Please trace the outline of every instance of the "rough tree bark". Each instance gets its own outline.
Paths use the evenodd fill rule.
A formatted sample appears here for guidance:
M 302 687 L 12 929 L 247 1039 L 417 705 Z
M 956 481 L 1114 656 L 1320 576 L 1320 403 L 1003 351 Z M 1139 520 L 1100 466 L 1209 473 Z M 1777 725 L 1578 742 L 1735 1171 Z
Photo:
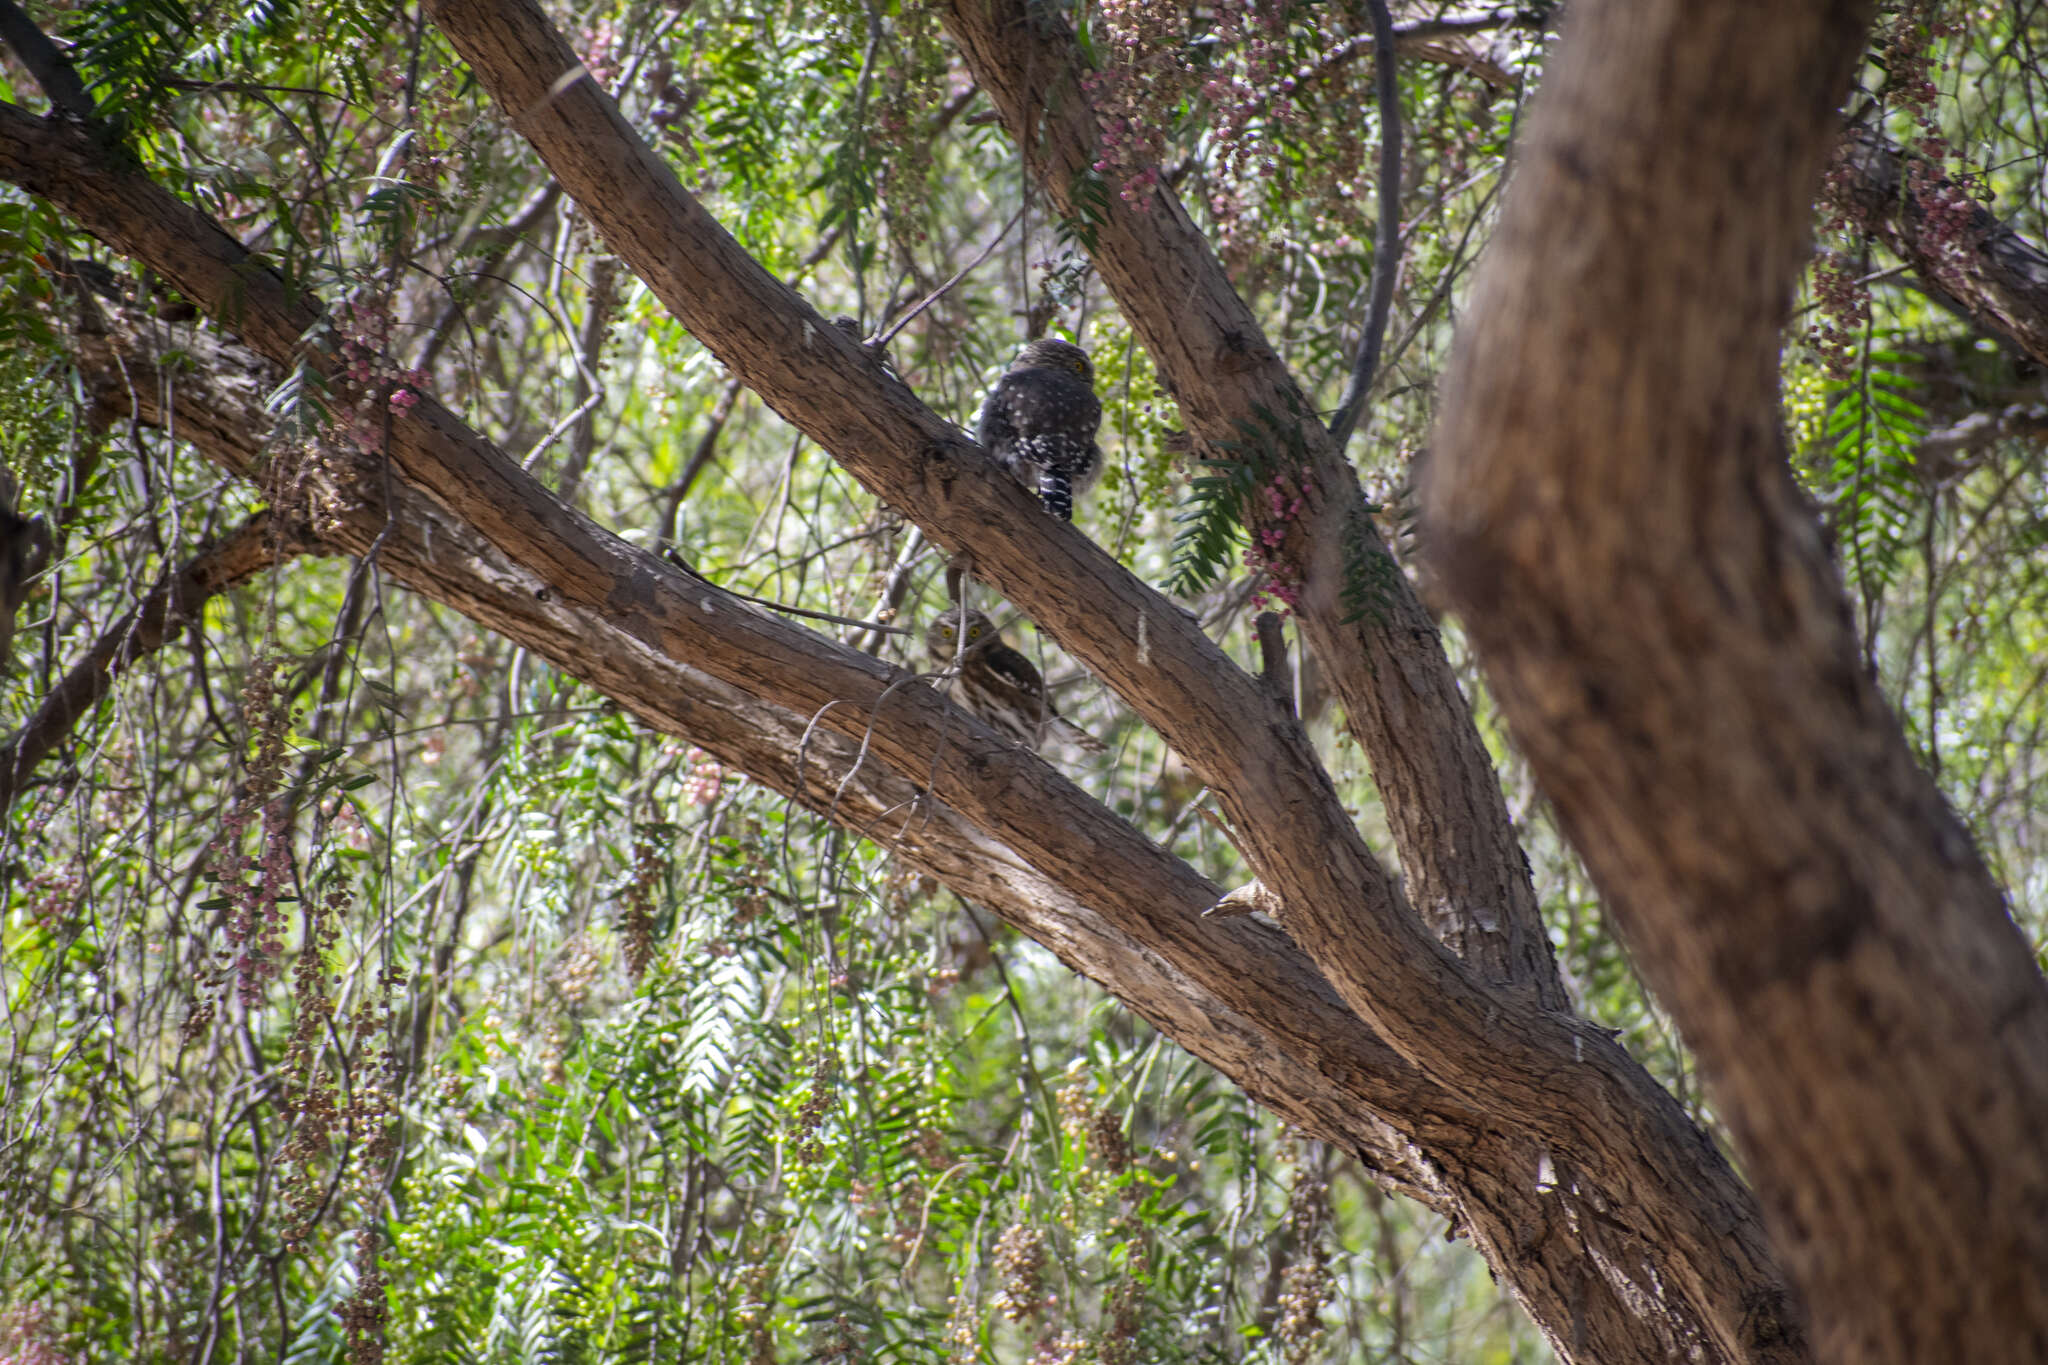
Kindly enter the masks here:
M 1819 1354 L 1838 1361 L 2039 1360 L 2048 1352 L 2048 990 L 1967 833 L 1922 772 L 1859 659 L 1842 591 L 1813 514 L 1790 479 L 1777 411 L 1777 353 L 1818 179 L 1869 7 L 1844 0 L 1696 5 L 1680 0 L 1591 0 L 1574 8 L 1569 42 L 1547 74 L 1447 385 L 1425 531 L 1515 731 L 1651 982 L 1695 1049 L 1813 1313 Z M 1982 253 L 1957 287 L 1988 278 Z
M 2048 255 L 1972 199 L 1964 188 L 1893 146 L 1873 129 L 1852 129 L 1840 144 L 1828 177 L 1833 196 L 1855 223 L 1879 239 L 1914 270 L 1918 277 L 1987 330 L 2006 336 L 2040 364 L 2048 365 Z
M 695 334 L 749 386 L 945 546 L 975 545 L 976 567 L 1156 727 L 1218 796 L 1262 878 L 1287 906 L 1286 925 L 1343 998 L 1399 1053 L 1473 1103 L 1514 1115 L 1528 1142 L 1513 1178 L 1541 1186 L 1556 1161 L 1569 1163 L 1552 1226 L 1581 1243 L 1615 1296 L 1651 1307 L 1640 1321 L 1675 1335 L 1637 1345 L 1659 1356 L 1683 1340 L 1732 1358 L 1802 1357 L 1799 1316 L 1763 1243 L 1748 1193 L 1678 1108 L 1603 1034 L 1544 1004 L 1537 989 L 1492 986 L 1429 938 L 1361 844 L 1297 726 L 1180 614 L 1071 530 L 1018 512 L 1018 489 L 978 476 L 979 455 L 934 456 L 958 433 L 874 378 L 865 357 L 736 247 L 578 70 L 573 54 L 532 6 L 441 3 L 432 16 L 616 250 Z M 1420 732 L 1465 709 L 1439 653 L 1434 664 L 1449 694 L 1434 690 L 1427 658 L 1404 636 L 1429 625 L 1400 617 L 1403 583 L 1388 588 L 1388 615 L 1342 629 L 1341 581 L 1348 552 L 1370 533 L 1353 476 L 1339 465 L 1315 516 L 1293 529 L 1319 611 L 1346 657 L 1367 672 L 1352 682 L 1360 701 Z M 1432 779 L 1407 818 L 1447 843 L 1487 844 L 1485 824 L 1468 821 L 1469 771 L 1447 758 L 1459 737 L 1422 736 Z M 1165 261 L 1160 289 L 1185 300 L 1191 282 L 1209 286 L 1213 262 L 1197 238 Z M 1197 402 L 1228 413 L 1217 384 L 1256 396 L 1240 364 L 1204 352 L 1186 368 L 1211 375 Z M 1469 877 L 1480 913 L 1499 915 L 1497 868 Z M 1569 1326 L 1539 1313 L 1556 1341 L 1577 1341 L 1584 1319 L 1575 1311 Z M 1237 333 L 1235 359 L 1270 352 L 1254 331 Z M 1632 1253 L 1618 1262 L 1593 1243 L 1612 1235 Z M 1376 644 L 1402 666 L 1397 674 L 1374 663 L 1365 645 Z M 1527 882 L 1512 840 L 1500 853 Z M 1227 282 L 1207 297 L 1228 310 Z M 1439 848 L 1431 865 L 1456 866 Z

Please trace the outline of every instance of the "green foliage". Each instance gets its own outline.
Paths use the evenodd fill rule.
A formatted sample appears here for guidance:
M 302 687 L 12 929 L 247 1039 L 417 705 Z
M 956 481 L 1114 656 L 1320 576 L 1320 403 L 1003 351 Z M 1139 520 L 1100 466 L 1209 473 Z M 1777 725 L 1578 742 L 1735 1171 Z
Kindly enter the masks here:
M 1167 584 L 1169 591 L 1184 595 L 1201 591 L 1217 583 L 1245 540 L 1245 526 L 1254 496 L 1265 481 L 1263 462 L 1257 458 L 1199 457 L 1195 464 L 1203 471 L 1190 479 L 1188 501 L 1175 518 L 1180 527 L 1175 536 L 1173 570 Z M 1252 445 L 1236 448 L 1256 450 Z
M 1925 410 L 1910 397 L 1916 382 L 1904 371 L 1914 358 L 1895 349 L 1868 350 L 1855 376 L 1828 389 L 1829 406 L 1822 430 L 1826 460 L 1824 477 L 1843 561 L 1852 581 L 1869 597 L 1881 596 L 1895 577 L 1908 546 L 1918 536 L 1924 492 L 1917 450 L 1926 430 Z

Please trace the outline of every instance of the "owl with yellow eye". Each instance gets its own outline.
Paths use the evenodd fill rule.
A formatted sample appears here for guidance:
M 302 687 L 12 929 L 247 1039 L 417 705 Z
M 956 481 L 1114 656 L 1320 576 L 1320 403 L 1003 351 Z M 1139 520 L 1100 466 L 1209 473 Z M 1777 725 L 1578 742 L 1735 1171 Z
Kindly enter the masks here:
M 934 617 L 925 630 L 925 646 L 932 665 L 944 682 L 944 689 L 953 701 L 1006 737 L 1036 750 L 1048 733 L 1056 731 L 1091 752 L 1103 751 L 1103 744 L 1058 714 L 1052 703 L 1039 670 L 1025 656 L 1005 643 L 985 614 L 954 607 Z

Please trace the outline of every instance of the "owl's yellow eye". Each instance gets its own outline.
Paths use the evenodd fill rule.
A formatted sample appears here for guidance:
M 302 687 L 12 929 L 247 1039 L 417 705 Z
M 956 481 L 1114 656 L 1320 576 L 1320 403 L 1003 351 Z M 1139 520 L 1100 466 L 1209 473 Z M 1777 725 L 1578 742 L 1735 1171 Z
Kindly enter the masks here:
M 981 627 L 977 625 L 969 628 L 967 637 L 971 640 L 977 638 L 981 632 Z

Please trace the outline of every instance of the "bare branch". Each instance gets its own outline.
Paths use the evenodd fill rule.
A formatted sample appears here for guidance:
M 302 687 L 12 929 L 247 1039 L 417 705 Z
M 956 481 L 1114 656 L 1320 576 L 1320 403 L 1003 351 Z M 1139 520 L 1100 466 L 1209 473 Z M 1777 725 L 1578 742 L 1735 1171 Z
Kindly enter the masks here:
M 143 600 L 106 630 L 49 693 L 26 722 L 0 746 L 0 810 L 6 810 L 34 770 L 67 739 L 75 725 L 109 694 L 117 677 L 130 666 L 172 642 L 187 625 L 194 623 L 206 601 L 310 548 L 302 529 L 264 512 L 257 513 L 161 581 Z
M 1375 39 L 1376 97 L 1380 123 L 1380 150 L 1377 223 L 1369 306 L 1349 384 L 1330 427 L 1330 441 L 1341 456 L 1363 412 L 1377 372 L 1400 262 L 1401 118 L 1392 21 L 1385 0 L 1365 0 Z

